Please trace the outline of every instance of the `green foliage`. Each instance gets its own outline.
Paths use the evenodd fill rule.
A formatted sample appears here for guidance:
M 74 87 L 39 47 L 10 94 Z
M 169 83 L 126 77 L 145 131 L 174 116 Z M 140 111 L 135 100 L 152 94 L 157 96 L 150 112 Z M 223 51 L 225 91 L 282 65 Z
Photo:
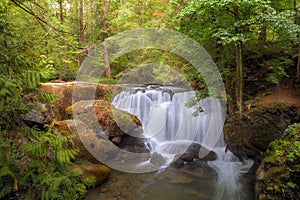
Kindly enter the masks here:
M 275 158 L 276 166 L 284 167 L 284 170 L 275 177 L 271 177 L 265 180 L 266 189 L 268 194 L 268 199 L 299 199 L 300 171 L 300 123 L 294 124 L 288 127 L 285 132 L 284 137 L 275 141 L 270 144 L 270 149 L 266 153 L 267 156 L 271 156 Z
M 68 67 L 68 68 L 64 70 L 64 69 L 59 70 L 58 72 L 59 76 L 62 81 L 71 81 L 75 80 L 78 72 L 78 68 L 73 66 L 74 67 Z
M 113 83 L 111 84 L 116 83 L 118 82 L 118 80 L 113 78 L 109 78 L 103 77 L 105 78 L 100 78 L 98 82 L 101 83 Z
M 223 76 L 227 92 L 232 97 L 230 102 L 239 100 L 239 95 L 234 93 L 240 90 L 239 94 L 245 92 L 246 100 L 265 90 L 272 84 L 279 82 L 281 77 L 287 76 L 287 72 L 294 64 L 294 49 L 299 43 L 299 37 L 300 27 L 296 24 L 294 19 L 295 15 L 292 1 L 273 1 L 257 0 L 253 1 L 247 0 L 196 0 L 188 3 L 177 15 L 177 20 L 180 20 L 179 30 L 201 43 L 210 54 L 218 66 Z M 241 44 L 242 54 L 242 64 L 238 65 L 235 58 L 237 44 Z M 244 87 L 236 88 L 240 86 L 245 81 Z M 242 70 L 243 74 L 236 73 Z M 238 71 L 233 68 L 238 67 Z M 242 92 L 240 88 L 244 89 Z
M 276 58 L 269 60 L 265 61 L 262 65 L 262 67 L 267 67 L 269 70 L 268 76 L 267 76 L 266 80 L 271 83 L 275 83 L 278 84 L 280 79 L 280 78 L 288 76 L 286 72 L 286 70 L 290 68 L 293 64 L 293 62 L 291 59 L 284 57 L 278 57 L 280 58 Z
M 71 172 L 67 170 L 72 166 L 71 162 L 80 150 L 77 148 L 70 148 L 69 141 L 72 137 L 70 136 L 63 136 L 59 133 L 54 134 L 52 133 L 41 131 L 35 128 L 31 128 L 23 127 L 18 134 L 14 133 L 9 137 L 16 137 L 10 140 L 6 131 L 1 131 L 0 144 L 0 199 L 15 195 L 25 199 L 27 198 L 42 199 L 82 199 L 88 187 L 92 186 L 94 182 L 86 180 L 87 181 L 82 182 L 80 177 L 82 172 L 78 170 Z M 26 143 L 20 146 L 19 139 L 28 141 Z

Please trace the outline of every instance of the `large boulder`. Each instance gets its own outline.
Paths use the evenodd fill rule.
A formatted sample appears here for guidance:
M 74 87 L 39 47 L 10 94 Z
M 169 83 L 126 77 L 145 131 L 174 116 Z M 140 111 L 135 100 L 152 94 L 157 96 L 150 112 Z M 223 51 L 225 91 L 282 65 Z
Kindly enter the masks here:
M 271 103 L 267 104 L 263 104 L 259 105 L 244 115 L 242 119 L 234 119 L 226 123 L 223 130 L 225 139 L 229 149 L 231 151 L 235 154 L 242 157 L 247 156 L 251 156 L 256 157 L 266 150 L 271 142 L 281 137 L 285 129 L 292 123 L 298 120 L 299 114 L 299 109 L 296 105 L 283 103 Z
M 100 133 L 96 133 L 88 127 L 85 123 L 78 120 L 64 120 L 66 121 L 53 122 L 52 126 L 52 131 L 58 131 L 64 135 L 70 135 L 74 137 L 70 141 L 69 146 L 80 148 L 80 151 L 75 159 L 81 161 L 88 161 L 94 163 L 99 163 L 99 161 L 105 163 L 106 159 L 113 159 L 117 156 L 119 152 L 113 143 L 106 138 Z
M 142 125 L 139 119 L 135 116 L 125 111 L 120 110 L 115 108 L 114 106 L 107 102 L 103 100 L 87 100 L 83 101 L 80 101 L 71 106 L 66 109 L 66 113 L 73 116 L 74 118 L 79 120 L 87 124 L 90 129 L 95 130 L 95 132 L 104 131 L 106 135 L 109 139 L 119 145 L 122 141 L 121 137 L 128 134 L 133 135 L 140 135 L 142 132 Z
M 83 182 L 89 182 L 88 179 L 91 180 L 91 179 L 93 180 L 95 185 L 98 185 L 104 182 L 108 177 L 110 173 L 110 169 L 104 165 L 100 164 L 72 164 L 70 169 L 67 170 L 72 171 L 81 171 L 82 173 L 81 178 Z
M 300 199 L 300 173 L 299 175 L 300 167 L 300 123 L 289 126 L 283 135 L 283 137 L 271 143 L 269 150 L 264 153 L 264 156 L 256 172 L 255 191 L 256 198 L 261 200 L 274 199 Z
M 54 121 L 52 125 L 52 131 L 56 132 L 57 131 L 61 133 L 65 136 L 73 136 L 73 137 L 70 141 L 70 145 L 72 145 L 72 147 L 75 147 L 80 149 L 80 151 L 75 159 L 80 160 L 89 161 L 93 163 L 99 163 L 99 162 L 87 149 L 81 139 L 81 137 L 87 137 L 94 141 L 94 143 L 93 144 L 100 140 L 95 133 L 91 130 L 82 122 L 74 120 L 66 120 L 64 121 Z M 81 128 L 76 128 L 79 127 Z
M 21 116 L 21 120 L 30 125 L 42 125 L 47 124 L 52 122 L 52 121 L 55 117 L 55 115 L 51 106 L 46 104 L 35 102 L 37 103 L 34 103 L 32 110 L 31 110 L 27 113 L 26 114 Z
M 53 108 L 57 120 L 63 120 L 69 118 L 65 111 L 66 108 L 70 106 L 75 102 L 82 100 L 87 100 L 95 99 L 102 99 L 106 97 L 106 95 L 111 95 L 112 90 L 121 88 L 121 86 L 116 86 L 119 88 L 115 88 L 114 84 L 87 83 L 70 82 L 55 83 L 50 82 L 48 83 L 42 83 L 40 87 L 42 91 L 43 91 L 57 97 L 57 99 L 54 103 Z M 75 83 L 76 85 L 76 95 L 73 96 L 73 92 Z

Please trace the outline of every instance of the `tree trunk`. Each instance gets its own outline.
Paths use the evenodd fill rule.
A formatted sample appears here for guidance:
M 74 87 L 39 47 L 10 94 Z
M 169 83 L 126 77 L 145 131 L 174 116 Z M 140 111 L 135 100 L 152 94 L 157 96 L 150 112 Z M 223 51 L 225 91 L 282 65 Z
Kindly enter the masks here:
M 65 45 L 65 41 L 63 38 L 62 42 L 62 46 L 64 46 L 62 50 L 63 54 L 63 72 L 66 72 L 67 71 L 66 56 L 66 46 L 63 45 Z M 59 18 L 62 25 L 64 24 L 63 6 L 63 0 L 60 0 L 59 3 L 59 11 L 60 9 Z M 60 79 L 63 77 L 59 77 Z
M 63 12 L 63 0 L 61 0 L 59 1 L 60 11 L 60 16 L 59 14 L 60 18 L 60 21 L 63 22 L 64 21 Z
M 259 34 L 259 40 L 262 46 L 264 46 L 266 42 L 267 34 L 267 27 L 268 26 L 264 25 L 261 30 Z
M 104 47 L 104 61 L 105 73 L 106 77 L 110 78 L 111 77 L 111 73 L 109 61 L 109 58 L 107 46 L 105 45 L 105 41 L 108 37 L 108 28 L 107 24 L 108 10 L 108 4 L 107 0 L 104 0 L 103 7 L 104 8 L 103 13 L 103 35 L 104 43 L 103 41 Z
M 242 118 L 243 112 L 243 72 L 242 55 L 242 46 L 241 42 L 238 42 L 236 45 L 235 50 L 236 48 L 236 92 L 237 104 L 239 113 L 239 117 Z
M 79 17 L 78 21 L 79 33 L 79 42 L 80 46 L 83 46 L 84 42 L 84 25 L 83 21 L 84 16 L 83 9 L 84 9 L 83 0 L 80 0 L 79 5 Z M 85 54 L 84 50 L 82 50 L 81 55 L 79 57 L 79 61 L 80 65 L 81 65 L 85 58 Z
M 242 53 L 242 43 L 241 41 L 237 41 L 236 45 L 235 43 L 236 59 L 236 97 L 238 110 L 240 119 L 242 118 L 243 114 L 243 72 Z M 238 21 L 240 16 L 240 15 L 238 7 L 235 7 L 234 10 L 235 20 Z M 241 30 L 236 30 L 236 34 L 240 33 Z
M 298 53 L 297 66 L 297 80 L 300 80 L 300 46 L 298 46 Z
M 297 55 L 298 53 L 297 66 L 297 74 L 296 76 L 297 80 L 300 80 L 300 45 L 298 45 L 298 51 Z M 297 0 L 294 0 L 294 6 L 295 20 L 295 24 L 298 25 L 300 24 L 300 20 L 298 16 Z M 299 39 L 300 37 L 299 35 L 298 35 L 297 36 Z

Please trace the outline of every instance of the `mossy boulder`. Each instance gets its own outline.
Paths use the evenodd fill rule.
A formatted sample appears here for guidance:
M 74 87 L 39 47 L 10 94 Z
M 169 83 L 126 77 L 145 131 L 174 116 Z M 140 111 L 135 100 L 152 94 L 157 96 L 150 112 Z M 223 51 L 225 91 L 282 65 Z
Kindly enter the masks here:
M 33 107 L 34 108 L 24 115 L 21 115 L 20 119 L 26 123 L 26 124 L 31 125 L 42 125 L 51 123 L 52 121 L 55 117 L 55 115 L 51 106 L 50 105 L 37 102 L 35 102 L 33 106 Z
M 88 127 L 85 123 L 78 120 L 64 120 L 66 121 L 53 122 L 52 127 L 52 131 L 58 131 L 65 135 L 70 135 L 74 136 L 70 141 L 69 145 L 73 145 L 71 146 L 74 147 L 80 148 L 80 152 L 75 159 L 77 161 L 88 161 L 96 164 L 100 162 L 104 163 L 106 158 L 111 159 L 117 157 L 118 151 L 113 143 L 102 135 L 98 133 L 96 133 Z
M 244 115 L 242 119 L 233 119 L 225 124 L 223 131 L 226 142 L 230 151 L 239 156 L 259 156 L 261 152 L 264 152 L 268 147 L 271 142 L 281 137 L 285 129 L 292 123 L 298 120 L 299 114 L 299 109 L 296 105 L 283 103 L 272 103 L 268 104 L 262 104 L 257 106 L 253 109 L 246 113 Z
M 70 144 L 73 148 L 76 147 L 80 149 L 80 151 L 76 157 L 75 159 L 77 160 L 81 160 L 88 161 L 94 163 L 99 163 L 99 162 L 88 150 L 83 143 L 81 139 L 81 137 L 87 137 L 96 142 L 100 140 L 95 133 L 86 126 L 83 122 L 74 120 L 65 120 L 63 121 L 54 121 L 52 124 L 52 131 L 58 131 L 64 135 L 67 136 L 73 136 L 73 137 L 70 141 L 69 146 Z
M 83 82 L 83 83 L 72 82 L 54 83 L 50 82 L 48 83 L 42 83 L 40 87 L 42 91 L 46 92 L 57 97 L 57 99 L 54 103 L 53 108 L 57 120 L 61 120 L 68 119 L 68 115 L 65 111 L 66 108 L 72 105 L 73 102 L 77 102 L 81 100 L 89 100 L 93 97 L 92 99 L 104 99 L 107 95 L 109 96 L 113 90 L 119 89 L 123 86 L 116 86 L 119 88 L 115 88 L 114 84 L 87 83 Z M 76 95 L 73 95 L 74 87 L 76 83 Z
M 73 164 L 72 166 L 73 170 L 72 168 L 73 171 L 80 170 L 82 173 L 81 178 L 83 183 L 88 182 L 94 182 L 94 185 L 98 185 L 104 182 L 108 177 L 110 173 L 110 169 L 104 165 L 100 164 Z
M 256 172 L 255 191 L 256 198 L 261 200 L 278 199 L 300 199 L 300 134 L 300 123 L 297 123 L 288 127 L 283 135 L 283 137 L 277 140 L 273 141 L 270 145 L 269 149 L 264 153 L 264 156 Z
M 135 116 L 125 111 L 120 110 L 116 108 L 108 102 L 101 100 L 86 100 L 84 101 L 80 101 L 71 106 L 66 109 L 66 114 L 71 115 L 76 119 L 78 119 L 87 124 L 90 128 L 96 132 L 100 130 L 105 132 L 107 137 L 113 141 L 120 143 L 122 141 L 120 137 L 128 134 L 133 135 L 138 135 L 142 133 L 142 125 L 140 120 Z

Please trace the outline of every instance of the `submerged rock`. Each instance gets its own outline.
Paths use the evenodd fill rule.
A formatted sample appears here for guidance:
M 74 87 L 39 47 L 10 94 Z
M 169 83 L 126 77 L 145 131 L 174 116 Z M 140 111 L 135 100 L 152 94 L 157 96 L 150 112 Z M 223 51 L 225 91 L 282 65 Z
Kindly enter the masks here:
M 174 184 L 189 184 L 193 182 L 195 180 L 191 178 L 181 174 L 179 174 L 175 171 L 164 171 L 166 172 L 157 175 L 156 178 L 160 180 L 165 179 L 169 179 L 169 183 Z
M 196 160 L 205 161 L 212 161 L 217 159 L 217 154 L 213 151 L 211 151 L 207 149 L 203 146 L 200 144 L 195 142 L 191 144 L 186 151 L 186 152 L 180 155 L 175 156 L 175 158 L 171 165 L 177 168 L 179 168 L 183 167 L 184 163 L 190 163 Z M 199 156 L 199 152 L 201 148 L 204 148 L 204 152 L 207 152 L 207 154 L 202 157 Z
M 213 151 L 211 151 L 206 148 L 200 144 L 198 143 L 192 143 L 188 149 L 187 148 L 187 153 L 194 157 L 194 158 L 199 159 L 203 161 L 212 161 L 217 159 L 217 156 L 215 152 Z M 208 153 L 203 157 L 199 157 L 199 152 L 202 147 L 205 150 L 203 151 Z

